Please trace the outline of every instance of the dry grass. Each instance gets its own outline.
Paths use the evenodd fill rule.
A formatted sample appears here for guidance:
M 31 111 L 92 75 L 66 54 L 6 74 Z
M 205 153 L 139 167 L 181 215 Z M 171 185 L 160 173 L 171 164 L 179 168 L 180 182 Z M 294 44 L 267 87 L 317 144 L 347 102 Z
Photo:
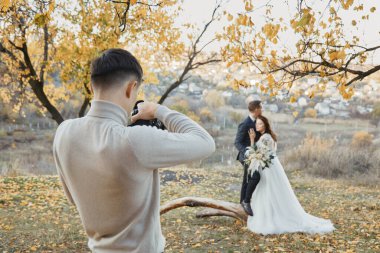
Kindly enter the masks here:
M 372 146 L 367 134 L 360 133 L 354 136 L 351 146 L 337 144 L 334 140 L 317 137 L 308 134 L 300 146 L 287 152 L 284 157 L 285 165 L 287 168 L 291 168 L 304 170 L 312 175 L 328 178 L 343 178 L 348 179 L 360 184 L 378 184 L 380 177 L 380 150 Z

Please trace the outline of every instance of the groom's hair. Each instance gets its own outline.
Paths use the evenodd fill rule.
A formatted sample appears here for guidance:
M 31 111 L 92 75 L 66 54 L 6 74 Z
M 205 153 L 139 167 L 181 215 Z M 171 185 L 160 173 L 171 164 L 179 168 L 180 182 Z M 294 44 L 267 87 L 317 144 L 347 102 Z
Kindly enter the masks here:
M 259 100 L 256 100 L 249 102 L 248 106 L 248 110 L 251 112 L 254 112 L 256 109 L 261 108 L 261 101 Z
M 116 85 L 124 83 L 131 78 L 135 78 L 138 82 L 138 85 L 140 85 L 142 81 L 143 71 L 141 66 L 138 60 L 128 51 L 123 49 L 117 48 L 114 48 L 103 51 L 101 55 L 93 60 L 91 64 L 91 82 L 95 88 L 107 88 Z

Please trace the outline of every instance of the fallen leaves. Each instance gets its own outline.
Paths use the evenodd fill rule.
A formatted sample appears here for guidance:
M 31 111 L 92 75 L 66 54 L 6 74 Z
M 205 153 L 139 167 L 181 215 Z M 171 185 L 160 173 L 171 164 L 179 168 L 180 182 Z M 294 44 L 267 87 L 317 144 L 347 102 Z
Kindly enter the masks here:
M 167 244 L 165 252 L 318 252 L 380 252 L 380 195 L 378 187 L 364 187 L 347 185 L 344 181 L 320 179 L 307 177 L 298 171 L 289 175 L 292 186 L 299 200 L 307 212 L 317 216 L 331 219 L 338 230 L 330 234 L 322 235 L 311 235 L 300 233 L 266 236 L 251 233 L 240 221 L 225 217 L 215 217 L 203 219 L 194 218 L 198 208 L 181 208 L 167 213 L 161 217 L 162 228 Z M 86 236 L 75 208 L 69 205 L 62 191 L 58 177 L 54 176 L 41 176 L 39 177 L 8 177 L 0 178 L 0 252 L 89 252 Z M 161 200 L 162 204 L 169 200 L 190 195 L 220 199 L 234 202 L 238 202 L 242 174 L 241 167 L 195 168 L 180 168 L 161 170 Z

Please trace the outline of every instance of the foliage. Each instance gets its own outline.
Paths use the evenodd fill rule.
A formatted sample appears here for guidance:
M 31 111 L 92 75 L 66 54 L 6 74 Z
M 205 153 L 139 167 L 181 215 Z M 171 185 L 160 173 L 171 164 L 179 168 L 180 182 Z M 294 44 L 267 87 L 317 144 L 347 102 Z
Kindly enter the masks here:
M 132 1 L 128 11 L 128 25 L 122 33 L 118 26 L 118 7 L 107 1 L 97 0 L 75 2 L 71 1 L 35 1 L 20 0 L 1 2 L 1 8 L 0 53 L 1 61 L 6 65 L 2 68 L 5 73 L 1 80 L 6 85 L 0 87 L 0 96 L 6 101 L 15 103 L 17 109 L 25 99 L 29 103 L 40 102 L 42 111 L 47 110 L 58 123 L 62 122 L 63 118 L 60 112 L 65 102 L 73 95 L 80 93 L 84 95 L 84 100 L 82 110 L 87 106 L 91 95 L 89 87 L 89 66 L 90 60 L 106 48 L 119 47 L 127 48 L 140 58 L 143 64 L 155 63 L 158 56 L 162 59 L 169 58 L 176 59 L 183 50 L 183 44 L 178 41 L 180 33 L 173 25 L 178 9 L 170 10 L 177 2 L 173 0 L 166 1 L 159 7 L 150 6 L 156 1 Z M 157 80 L 152 72 L 146 67 L 146 81 L 153 83 Z M 59 81 L 63 81 L 63 85 L 56 85 Z M 162 52 L 170 52 L 163 57 Z
M 214 122 L 216 121 L 216 119 L 211 110 L 206 107 L 202 107 L 204 108 L 201 108 L 199 113 L 200 117 L 200 118 L 203 123 Z
M 359 131 L 354 134 L 352 140 L 352 146 L 356 148 L 361 148 L 370 147 L 372 144 L 373 139 L 373 135 L 372 135 L 367 132 L 363 131 Z
M 304 116 L 307 118 L 316 118 L 317 116 L 317 111 L 315 109 L 311 108 L 307 108 L 304 113 Z
M 194 121 L 199 123 L 201 120 L 201 119 L 194 111 L 190 110 L 188 101 L 181 99 L 182 100 L 177 100 L 174 104 L 170 106 L 170 108 L 181 113 L 186 115 Z
M 303 141 L 301 145 L 294 149 L 289 150 L 284 156 L 285 163 L 285 167 L 297 170 L 303 170 L 314 176 L 329 178 L 343 178 L 355 181 L 358 184 L 377 184 L 379 177 L 378 169 L 380 166 L 379 152 L 371 146 L 372 138 L 368 133 L 357 132 L 354 136 L 356 148 L 347 148 L 347 146 L 337 143 L 331 139 L 325 139 L 308 134 Z
M 245 115 L 244 115 L 241 113 L 233 111 L 231 111 L 230 110 L 229 115 L 232 120 L 232 122 L 236 123 L 237 124 L 241 123 L 243 120 Z
M 337 84 L 342 98 L 349 99 L 354 95 L 354 88 L 350 85 L 380 70 L 380 65 L 369 65 L 365 68 L 363 64 L 372 64 L 369 58 L 370 54 L 380 49 L 380 44 L 371 47 L 361 44 L 361 31 L 355 27 L 359 23 L 365 24 L 370 15 L 376 15 L 377 10 L 368 2 L 362 3 L 356 0 L 339 0 L 323 1 L 317 4 L 312 4 L 308 1 L 279 1 L 275 4 L 270 1 L 254 6 L 252 0 L 244 0 L 245 8 L 234 16 L 226 11 L 225 14 L 230 23 L 225 27 L 224 32 L 219 38 L 227 42 L 222 52 L 223 59 L 227 62 L 227 68 L 235 63 L 248 65 L 252 67 L 259 73 L 264 75 L 263 80 L 255 85 L 265 92 L 273 96 L 281 93 L 291 91 L 290 100 L 295 100 L 303 92 L 295 87 L 297 81 L 307 76 L 312 77 L 320 77 L 320 81 L 309 86 L 306 93 L 311 98 L 324 92 L 330 80 Z M 234 83 L 237 87 L 241 86 L 246 87 L 251 85 L 246 79 L 235 78 Z M 273 9 L 280 6 L 287 10 L 287 15 L 274 15 Z M 355 20 L 349 21 L 342 18 L 348 13 L 356 16 Z M 348 26 L 352 27 L 352 33 L 348 33 L 343 29 Z M 296 42 L 289 42 L 290 35 L 296 38 Z
M 208 90 L 204 97 L 204 99 L 208 106 L 215 109 L 225 105 L 225 102 L 224 97 L 223 97 L 221 92 L 217 90 Z

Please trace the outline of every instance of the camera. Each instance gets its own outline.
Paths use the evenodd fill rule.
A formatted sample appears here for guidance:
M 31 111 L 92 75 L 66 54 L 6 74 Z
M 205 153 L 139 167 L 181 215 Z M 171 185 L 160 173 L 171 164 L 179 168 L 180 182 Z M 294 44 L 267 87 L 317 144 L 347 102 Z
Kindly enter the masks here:
M 145 120 L 140 119 L 135 122 L 127 126 L 131 127 L 135 126 L 140 125 L 152 126 L 157 128 L 159 129 L 166 130 L 166 128 L 163 123 L 159 120 L 158 119 L 146 120 Z M 132 113 L 132 116 L 136 115 L 138 113 L 138 109 L 137 105 L 140 103 L 144 102 L 144 100 L 140 100 L 135 103 Z

